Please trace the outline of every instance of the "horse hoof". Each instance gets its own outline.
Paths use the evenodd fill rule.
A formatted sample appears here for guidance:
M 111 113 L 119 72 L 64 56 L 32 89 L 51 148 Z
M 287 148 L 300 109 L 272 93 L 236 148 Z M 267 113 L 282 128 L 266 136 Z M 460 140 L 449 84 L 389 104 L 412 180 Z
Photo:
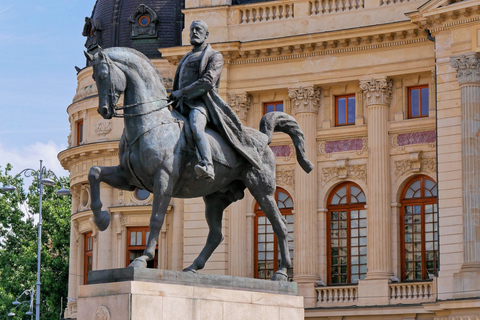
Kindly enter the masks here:
M 108 212 L 106 211 L 101 211 L 99 215 L 94 218 L 94 221 L 100 231 L 103 231 L 107 229 L 110 223 L 110 216 Z
M 273 275 L 271 279 L 273 281 L 284 281 L 284 282 L 288 281 L 288 275 L 285 273 L 281 271 L 276 271 Z
M 183 268 L 183 272 L 189 273 L 193 273 L 196 274 L 197 272 L 198 271 L 189 267 L 184 269 Z
M 137 258 L 133 260 L 128 267 L 131 268 L 145 268 L 147 267 L 147 263 L 144 259 L 138 258 Z

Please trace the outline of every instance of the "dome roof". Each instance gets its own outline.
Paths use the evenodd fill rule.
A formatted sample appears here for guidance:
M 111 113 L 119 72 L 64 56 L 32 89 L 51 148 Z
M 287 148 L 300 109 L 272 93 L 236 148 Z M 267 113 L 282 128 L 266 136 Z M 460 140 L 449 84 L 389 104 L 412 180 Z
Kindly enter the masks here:
M 85 46 L 89 53 L 95 53 L 99 45 L 103 48 L 119 46 L 124 47 L 130 47 L 138 50 L 150 58 L 156 58 L 161 56 L 158 48 L 177 46 L 181 45 L 181 33 L 184 26 L 184 19 L 181 11 L 184 6 L 184 0 L 97 0 L 91 16 L 86 18 L 83 34 L 87 39 Z

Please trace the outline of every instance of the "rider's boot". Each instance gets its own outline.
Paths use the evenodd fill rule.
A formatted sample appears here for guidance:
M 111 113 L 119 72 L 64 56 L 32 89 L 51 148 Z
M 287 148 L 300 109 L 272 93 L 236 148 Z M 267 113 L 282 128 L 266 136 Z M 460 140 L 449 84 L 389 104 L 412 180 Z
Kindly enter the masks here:
M 194 169 L 197 176 L 200 179 L 214 180 L 215 176 L 213 164 L 204 160 L 202 160 L 196 165 Z

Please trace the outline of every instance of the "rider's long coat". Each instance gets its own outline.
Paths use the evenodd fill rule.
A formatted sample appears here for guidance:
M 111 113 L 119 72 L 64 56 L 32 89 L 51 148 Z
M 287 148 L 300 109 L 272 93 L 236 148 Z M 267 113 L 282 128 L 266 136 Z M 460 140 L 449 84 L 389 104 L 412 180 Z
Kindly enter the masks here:
M 223 57 L 221 53 L 212 49 L 209 44 L 203 51 L 199 70 L 199 79 L 187 87 L 183 88 L 183 93 L 186 99 L 202 98 L 209 113 L 209 119 L 215 130 L 221 134 L 223 138 L 230 142 L 239 153 L 243 156 L 254 166 L 259 168 L 260 159 L 259 152 L 263 144 L 256 140 L 254 136 L 245 133 L 244 128 L 236 115 L 233 111 L 221 98 L 218 93 L 218 88 L 220 81 L 220 77 L 223 67 Z M 179 75 L 182 65 L 185 60 L 193 51 L 189 51 L 181 60 L 178 65 L 174 81 L 174 90 L 179 90 Z

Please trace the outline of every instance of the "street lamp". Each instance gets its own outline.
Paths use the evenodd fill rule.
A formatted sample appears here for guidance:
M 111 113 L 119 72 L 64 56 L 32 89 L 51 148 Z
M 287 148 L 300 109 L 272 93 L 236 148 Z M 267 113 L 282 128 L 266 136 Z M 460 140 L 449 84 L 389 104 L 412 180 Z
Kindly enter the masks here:
M 31 320 L 33 320 L 33 306 L 34 296 L 35 292 L 33 287 L 31 289 L 23 291 L 21 295 L 13 302 L 12 303 L 15 307 L 8 315 L 9 317 L 13 317 L 16 315 L 13 311 L 21 305 L 26 304 L 28 303 L 30 307 L 28 311 L 24 314 L 26 315 L 30 315 L 31 316 Z M 25 294 L 26 294 L 30 296 L 30 300 L 21 302 L 17 301 Z
M 36 176 L 39 183 L 39 211 L 38 234 L 38 253 L 37 262 L 36 303 L 36 320 L 40 320 L 40 289 L 41 285 L 40 278 L 41 254 L 41 240 L 42 218 L 42 207 L 43 185 L 50 186 L 54 184 L 54 180 L 50 178 L 54 178 L 63 186 L 56 193 L 57 195 L 62 196 L 70 194 L 70 190 L 65 189 L 63 185 L 55 174 L 55 173 L 50 170 L 47 170 L 45 166 L 43 166 L 42 162 L 44 161 L 40 160 L 40 169 L 36 170 L 29 168 L 23 170 L 10 180 L 8 182 L 7 186 L 0 188 L 1 191 L 4 192 L 14 191 L 17 189 L 9 183 L 18 177 L 23 174 L 26 177 Z M 8 316 L 13 316 L 15 315 L 12 311 Z

